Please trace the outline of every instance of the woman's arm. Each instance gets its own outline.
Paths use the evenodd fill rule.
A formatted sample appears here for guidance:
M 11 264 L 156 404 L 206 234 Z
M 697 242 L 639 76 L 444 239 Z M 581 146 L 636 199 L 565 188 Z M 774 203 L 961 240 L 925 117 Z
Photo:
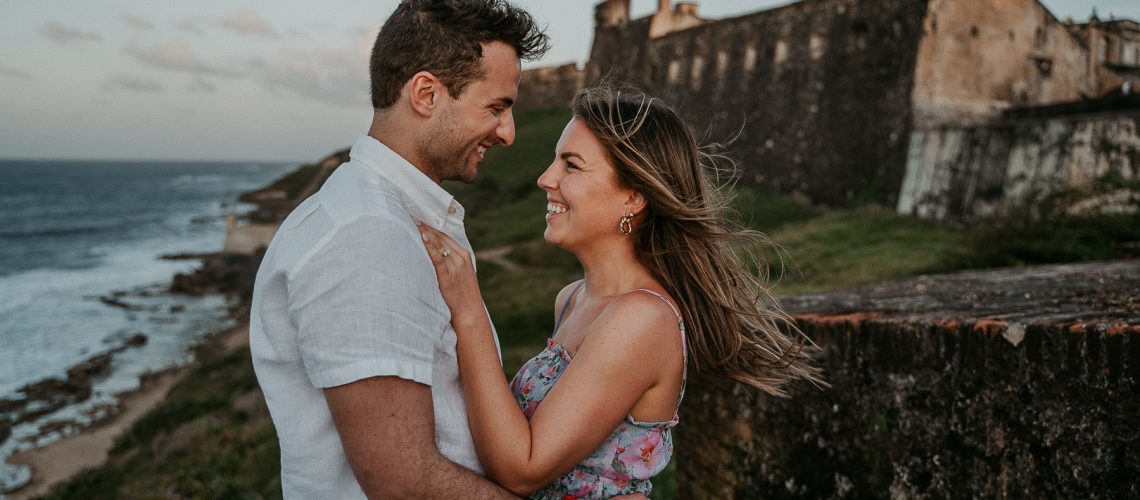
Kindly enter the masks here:
M 519 408 L 503 373 L 468 253 L 442 233 L 421 225 L 426 247 L 436 268 L 443 295 L 452 311 L 452 323 L 457 333 L 457 356 L 467 404 L 467 410 L 476 449 L 489 477 L 516 494 L 526 494 L 541 487 L 576 465 L 601 444 L 634 407 L 641 397 L 668 373 L 680 373 L 677 369 L 683 361 L 675 317 L 659 299 L 645 294 L 630 294 L 614 300 L 592 325 L 573 362 L 528 422 Z M 663 341 L 662 333 L 671 331 L 676 345 Z M 442 256 L 445 245 L 452 255 Z

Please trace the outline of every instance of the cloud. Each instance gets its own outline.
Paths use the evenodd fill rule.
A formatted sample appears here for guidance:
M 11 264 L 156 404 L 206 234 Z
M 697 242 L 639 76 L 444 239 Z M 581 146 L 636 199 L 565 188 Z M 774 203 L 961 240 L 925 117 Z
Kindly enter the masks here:
M 291 51 L 283 53 L 282 59 L 270 61 L 259 58 L 249 63 L 258 82 L 270 89 L 284 89 L 305 98 L 352 108 L 366 107 L 370 105 L 367 69 L 367 59 L 345 50 L 326 50 L 322 51 Z
M 41 27 L 40 33 L 50 40 L 59 43 L 67 43 L 77 41 L 101 41 L 102 37 L 96 33 L 87 31 L 77 28 L 63 25 L 56 22 L 51 22 Z
M 180 31 L 181 31 L 198 35 L 203 35 L 204 33 L 200 26 L 202 20 L 199 18 L 191 18 L 179 22 L 174 26 Z
M 176 39 L 164 44 L 148 47 L 139 46 L 135 41 L 128 42 L 123 50 L 143 63 L 159 69 L 192 73 L 202 75 L 211 75 L 229 78 L 240 76 L 239 72 L 219 67 L 207 63 L 194 54 L 190 46 L 181 40 Z
M 100 85 L 100 88 L 104 90 L 120 90 L 136 92 L 151 93 L 164 92 L 165 90 L 161 84 L 153 80 L 123 75 L 117 75 L 109 78 Z
M 17 69 L 4 67 L 0 67 L 0 76 L 8 77 L 15 79 L 28 80 L 33 79 L 31 75 L 25 71 Z
M 225 28 L 243 34 L 261 36 L 271 38 L 279 37 L 277 31 L 266 21 L 262 18 L 251 8 L 241 8 L 218 20 L 219 24 Z
M 155 27 L 154 23 L 142 17 L 131 14 L 126 14 L 124 17 L 124 21 L 132 28 L 142 31 L 153 31 Z
M 188 91 L 199 93 L 214 93 L 217 89 L 216 85 L 200 77 L 196 77 L 194 81 L 186 87 Z

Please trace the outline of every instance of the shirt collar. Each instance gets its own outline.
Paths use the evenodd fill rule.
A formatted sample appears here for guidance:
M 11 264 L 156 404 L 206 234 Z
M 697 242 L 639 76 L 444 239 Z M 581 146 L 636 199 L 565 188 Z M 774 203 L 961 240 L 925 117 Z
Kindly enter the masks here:
M 350 157 L 375 174 L 389 181 L 401 191 L 405 207 L 412 216 L 442 231 L 446 219 L 450 216 L 462 219 L 464 212 L 463 208 L 454 197 L 404 158 L 380 141 L 368 135 L 362 135 L 351 148 Z

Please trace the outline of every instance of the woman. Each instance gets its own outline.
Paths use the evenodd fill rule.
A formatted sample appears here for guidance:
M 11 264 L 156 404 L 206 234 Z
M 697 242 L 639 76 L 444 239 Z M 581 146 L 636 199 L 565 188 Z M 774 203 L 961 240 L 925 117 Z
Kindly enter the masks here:
M 605 87 L 581 90 L 572 103 L 574 114 L 558 142 L 554 162 L 537 181 L 548 197 L 545 239 L 577 256 L 586 278 L 565 287 L 555 300 L 556 329 L 544 350 L 525 364 L 508 387 L 468 254 L 444 234 L 420 225 L 457 333 L 457 354 L 475 446 L 489 477 L 516 494 L 534 493 L 537 498 L 606 497 L 651 492 L 650 478 L 663 470 L 673 452 L 670 428 L 678 423 L 677 409 L 684 392 L 687 360 L 700 371 L 746 383 L 778 396 L 792 379 L 818 380 L 803 351 L 804 339 L 773 302 L 764 279 L 748 272 L 753 261 L 737 255 L 761 255 L 764 239 L 759 233 L 735 228 L 722 217 L 726 205 L 707 177 L 706 159 L 678 114 L 659 100 L 639 92 Z M 781 334 L 780 324 L 795 335 Z

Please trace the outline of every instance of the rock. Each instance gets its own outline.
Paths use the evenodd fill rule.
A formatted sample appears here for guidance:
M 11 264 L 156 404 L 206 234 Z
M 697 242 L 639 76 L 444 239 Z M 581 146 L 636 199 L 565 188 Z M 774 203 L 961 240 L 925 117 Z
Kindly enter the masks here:
M 109 373 L 112 359 L 112 353 L 105 353 L 93 357 L 84 362 L 70 368 L 67 372 L 69 382 L 84 385 L 90 385 L 90 379 L 99 376 Z
M 192 295 L 200 295 L 216 293 L 246 297 L 252 292 L 253 280 L 264 253 L 264 249 L 253 255 L 227 255 L 215 254 L 203 260 L 201 266 L 191 273 L 179 273 L 174 277 L 170 286 L 170 292 Z
M 165 254 L 159 257 L 160 259 L 167 260 L 197 260 L 207 258 L 215 254 L 212 253 L 178 253 L 176 254 Z

